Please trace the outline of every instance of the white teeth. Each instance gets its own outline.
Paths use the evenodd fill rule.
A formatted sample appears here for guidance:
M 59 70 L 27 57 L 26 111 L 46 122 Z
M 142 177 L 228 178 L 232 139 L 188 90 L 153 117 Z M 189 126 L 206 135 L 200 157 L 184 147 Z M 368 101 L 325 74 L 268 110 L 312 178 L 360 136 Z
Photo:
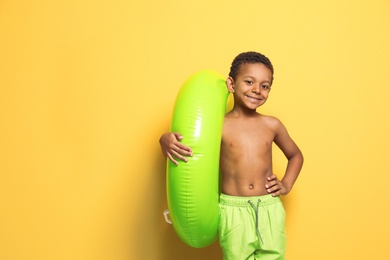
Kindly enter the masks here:
M 248 98 L 256 100 L 262 100 L 260 98 L 256 98 L 249 96 L 247 96 Z

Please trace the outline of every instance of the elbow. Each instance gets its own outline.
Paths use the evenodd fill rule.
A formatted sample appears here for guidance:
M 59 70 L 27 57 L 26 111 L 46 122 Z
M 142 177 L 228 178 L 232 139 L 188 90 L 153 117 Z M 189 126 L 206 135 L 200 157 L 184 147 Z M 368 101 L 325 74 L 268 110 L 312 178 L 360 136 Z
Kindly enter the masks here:
M 289 162 L 293 162 L 298 165 L 302 166 L 304 162 L 304 157 L 301 151 L 299 149 L 297 152 L 288 157 L 287 158 Z
M 302 166 L 304 162 L 304 157 L 301 151 L 300 153 L 300 158 Z
M 297 156 L 297 161 L 299 161 L 299 162 L 301 166 L 301 168 L 304 162 L 304 157 L 301 151 L 299 149 L 299 153 L 298 151 L 296 158 Z

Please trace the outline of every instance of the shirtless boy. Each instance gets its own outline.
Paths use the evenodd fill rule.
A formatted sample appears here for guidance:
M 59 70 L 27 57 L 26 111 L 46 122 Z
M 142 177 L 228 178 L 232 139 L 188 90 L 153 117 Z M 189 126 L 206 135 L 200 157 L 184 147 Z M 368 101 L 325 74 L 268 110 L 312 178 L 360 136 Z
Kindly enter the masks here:
M 286 246 L 285 231 L 285 211 L 278 195 L 287 195 L 291 190 L 300 172 L 303 162 L 303 157 L 301 151 L 289 135 L 285 127 L 277 118 L 259 113 L 255 110 L 266 102 L 270 92 L 273 81 L 273 67 L 269 59 L 260 53 L 252 52 L 246 52 L 240 54 L 233 60 L 226 83 L 229 91 L 234 95 L 234 108 L 225 116 L 221 144 L 220 164 L 222 176 L 222 193 L 220 197 L 220 206 L 221 220 L 219 230 L 220 243 L 225 260 L 258 259 L 284 259 Z M 179 142 L 184 138 L 178 133 L 164 133 L 159 140 L 163 154 L 176 164 L 178 164 L 177 160 L 187 161 L 192 154 L 192 149 Z M 273 141 L 281 150 L 288 160 L 285 172 L 281 180 L 272 172 L 272 145 Z

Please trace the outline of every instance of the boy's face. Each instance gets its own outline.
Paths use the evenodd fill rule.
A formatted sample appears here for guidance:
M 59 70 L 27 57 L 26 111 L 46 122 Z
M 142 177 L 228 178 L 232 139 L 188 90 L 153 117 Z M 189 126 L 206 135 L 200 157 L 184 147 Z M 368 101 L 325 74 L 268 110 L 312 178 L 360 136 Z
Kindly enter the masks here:
M 235 79 L 229 77 L 227 80 L 227 85 L 230 92 L 234 93 L 234 98 L 235 104 L 244 106 L 249 109 L 254 110 L 265 103 L 268 97 L 271 87 L 273 76 L 271 70 L 261 63 L 245 63 L 240 66 L 238 73 Z

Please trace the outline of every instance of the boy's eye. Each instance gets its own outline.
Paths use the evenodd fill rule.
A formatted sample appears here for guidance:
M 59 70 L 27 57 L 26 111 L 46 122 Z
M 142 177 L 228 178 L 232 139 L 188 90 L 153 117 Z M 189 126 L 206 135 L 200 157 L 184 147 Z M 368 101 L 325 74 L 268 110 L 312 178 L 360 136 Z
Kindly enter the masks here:
M 262 89 L 267 90 L 269 90 L 271 88 L 267 85 L 262 85 Z
M 244 81 L 249 85 L 252 85 L 253 83 L 253 81 L 249 80 Z

